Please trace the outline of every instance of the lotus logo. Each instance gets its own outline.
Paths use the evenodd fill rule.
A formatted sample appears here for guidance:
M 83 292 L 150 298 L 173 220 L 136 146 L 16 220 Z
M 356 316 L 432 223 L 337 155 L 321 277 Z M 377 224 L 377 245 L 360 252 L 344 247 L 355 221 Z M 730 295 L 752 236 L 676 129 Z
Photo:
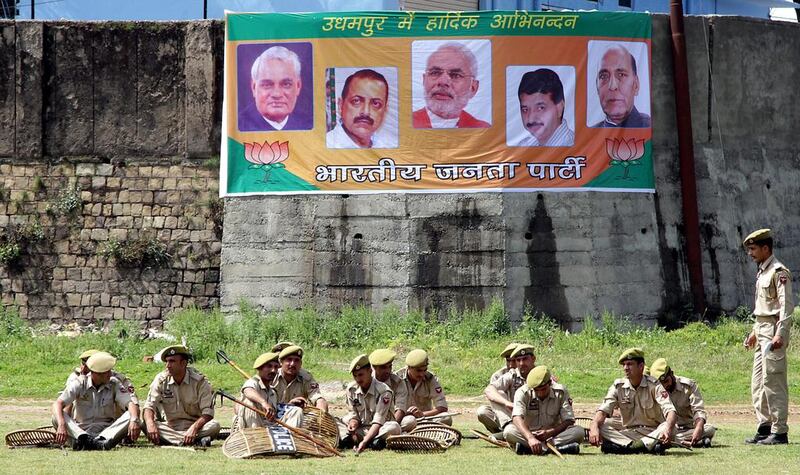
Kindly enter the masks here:
M 281 168 L 285 168 L 284 161 L 288 159 L 289 155 L 289 145 L 288 141 L 281 143 L 277 141 L 270 143 L 266 140 L 262 145 L 256 142 L 250 143 L 244 143 L 245 150 L 244 157 L 250 164 L 249 169 L 262 169 L 265 173 L 263 183 L 268 183 L 271 170 Z
M 624 170 L 623 179 L 629 178 L 629 167 L 635 165 L 639 165 L 641 158 L 644 154 L 645 139 L 606 139 L 606 147 L 607 153 L 611 160 L 609 165 L 616 166 L 622 166 Z

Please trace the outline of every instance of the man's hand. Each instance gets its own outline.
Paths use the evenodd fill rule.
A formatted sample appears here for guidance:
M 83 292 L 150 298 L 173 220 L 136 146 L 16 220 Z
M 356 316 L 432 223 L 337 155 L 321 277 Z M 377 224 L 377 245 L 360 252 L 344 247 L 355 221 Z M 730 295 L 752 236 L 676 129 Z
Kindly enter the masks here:
M 407 412 L 417 418 L 420 418 L 424 416 L 424 414 L 422 410 L 415 406 L 410 406 Z
M 160 441 L 160 436 L 159 431 L 156 424 L 154 423 L 147 422 L 146 425 L 147 434 L 147 438 L 155 445 L 159 445 Z
M 773 350 L 777 350 L 783 347 L 784 343 L 783 339 L 780 335 L 776 334 L 772 339 L 772 348 Z
M 61 423 L 63 424 L 59 424 L 56 433 L 55 441 L 57 445 L 65 445 L 67 438 L 66 423 Z
M 141 431 L 141 427 L 139 421 L 133 419 L 129 422 L 128 431 L 128 437 L 131 442 L 135 442 L 139 437 Z
M 543 429 L 532 432 L 532 433 L 538 440 L 542 441 L 546 441 L 552 437 L 552 431 L 549 429 Z
M 184 436 L 183 443 L 185 446 L 189 446 L 193 444 L 197 434 L 198 428 L 196 424 L 192 424 L 186 432 Z
M 753 349 L 756 343 L 756 337 L 755 332 L 751 332 L 745 339 L 743 344 L 746 349 Z
M 599 427 L 597 424 L 593 423 L 590 426 L 589 437 L 589 441 L 591 445 L 596 446 L 600 446 L 602 443 L 602 438 L 600 434 Z
M 292 405 L 296 406 L 301 407 L 301 408 L 305 406 L 306 402 L 305 398 L 304 398 L 300 396 L 289 401 L 289 404 Z
M 527 439 L 528 444 L 533 454 L 538 455 L 542 453 L 542 443 L 539 439 L 534 436 Z
M 355 446 L 354 447 L 353 449 L 356 455 L 362 452 L 366 449 L 366 445 L 365 441 L 362 441 L 362 442 Z
M 692 447 L 693 446 L 702 440 L 702 437 L 704 432 L 704 428 L 701 426 L 696 426 L 692 434 L 691 443 Z
M 674 430 L 672 426 L 668 426 L 662 433 L 660 437 L 660 440 L 665 443 L 669 443 L 672 441 L 673 435 L 673 430 Z
M 265 412 L 267 420 L 272 421 L 274 421 L 276 417 L 276 412 L 272 405 L 266 403 L 264 412 Z

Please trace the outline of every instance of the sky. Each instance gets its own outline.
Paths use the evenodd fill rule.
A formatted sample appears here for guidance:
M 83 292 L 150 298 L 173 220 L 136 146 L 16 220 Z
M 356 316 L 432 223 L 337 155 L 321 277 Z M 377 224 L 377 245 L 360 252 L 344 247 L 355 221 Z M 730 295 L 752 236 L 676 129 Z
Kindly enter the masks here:
M 190 20 L 203 18 L 203 0 L 50 0 L 36 0 L 34 4 L 35 19 L 102 20 Z M 240 12 L 310 12 L 333 11 L 399 10 L 399 0 L 207 0 L 207 18 L 223 18 L 225 9 Z M 20 0 L 18 7 L 20 11 L 19 19 L 31 19 L 31 0 Z

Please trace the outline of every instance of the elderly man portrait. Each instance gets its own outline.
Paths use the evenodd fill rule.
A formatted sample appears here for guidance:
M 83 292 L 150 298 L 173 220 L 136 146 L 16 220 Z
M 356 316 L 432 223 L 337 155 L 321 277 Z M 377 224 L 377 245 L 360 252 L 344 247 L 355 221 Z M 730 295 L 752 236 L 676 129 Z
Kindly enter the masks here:
M 557 73 L 546 67 L 523 73 L 518 89 L 518 95 L 520 115 L 523 126 L 528 133 L 514 145 L 530 147 L 543 146 L 553 147 L 562 146 L 571 146 L 574 142 L 574 133 L 564 118 L 565 101 L 563 84 Z
M 244 109 L 240 109 L 238 124 L 240 131 L 310 130 L 313 125 L 312 114 L 306 111 L 297 110 L 298 99 L 304 86 L 301 77 L 301 62 L 297 53 L 283 46 L 272 46 L 261 53 L 252 64 L 250 71 L 250 89 L 252 100 Z
M 651 120 L 650 116 L 639 111 L 635 105 L 635 99 L 640 90 L 640 80 L 638 75 L 636 57 L 625 47 L 617 43 L 606 49 L 601 58 L 596 77 L 596 88 L 602 110 L 605 118 L 592 126 L 598 127 L 646 128 L 651 126 Z
M 414 128 L 488 128 L 491 124 L 475 117 L 465 110 L 467 106 L 478 92 L 480 85 L 478 78 L 479 66 L 474 53 L 464 44 L 457 42 L 446 42 L 437 48 L 427 59 L 422 77 L 425 106 L 413 112 L 412 120 Z
M 389 107 L 389 85 L 384 75 L 372 69 L 361 69 L 347 77 L 337 102 L 339 114 L 336 126 L 326 134 L 326 144 L 328 148 L 397 148 L 397 138 L 382 138 L 379 132 L 385 120 Z

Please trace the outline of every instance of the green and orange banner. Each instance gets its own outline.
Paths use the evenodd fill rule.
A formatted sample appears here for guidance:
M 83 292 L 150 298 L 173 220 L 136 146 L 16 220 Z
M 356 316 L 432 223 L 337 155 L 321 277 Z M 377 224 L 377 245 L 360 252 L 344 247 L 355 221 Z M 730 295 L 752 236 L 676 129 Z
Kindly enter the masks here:
M 362 12 L 290 14 L 226 14 L 223 126 L 221 162 L 221 196 L 267 194 L 519 191 L 612 191 L 653 192 L 651 105 L 651 18 L 646 13 L 484 11 L 476 12 Z

